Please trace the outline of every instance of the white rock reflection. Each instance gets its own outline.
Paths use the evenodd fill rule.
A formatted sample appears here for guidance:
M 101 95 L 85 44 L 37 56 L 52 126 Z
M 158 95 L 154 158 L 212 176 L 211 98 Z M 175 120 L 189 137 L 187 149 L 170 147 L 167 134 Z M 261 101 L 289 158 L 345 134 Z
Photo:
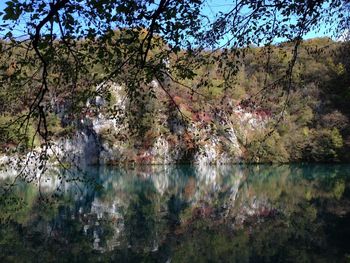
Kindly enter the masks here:
M 207 165 L 189 166 L 174 166 L 154 165 L 152 166 L 137 166 L 129 168 L 90 167 L 86 179 L 97 180 L 104 188 L 99 192 L 85 181 L 68 183 L 70 174 L 65 174 L 65 181 L 55 181 L 55 176 L 44 182 L 47 191 L 53 191 L 59 187 L 62 191 L 67 203 L 65 205 L 68 210 L 62 210 L 56 217 L 54 221 L 63 223 L 67 218 L 78 223 L 82 233 L 91 240 L 91 247 L 102 252 L 119 248 L 142 249 L 148 251 L 157 251 L 160 245 L 166 239 L 169 232 L 176 228 L 180 228 L 200 218 L 210 218 L 210 220 L 229 219 L 233 222 L 231 227 L 236 227 L 245 222 L 246 218 L 257 215 L 262 216 L 275 209 L 271 204 L 268 193 L 257 193 L 257 187 L 253 185 L 246 179 L 249 172 L 245 166 L 231 165 L 211 166 Z M 49 230 L 55 227 L 51 221 L 46 221 Z M 56 176 L 60 173 L 56 170 Z

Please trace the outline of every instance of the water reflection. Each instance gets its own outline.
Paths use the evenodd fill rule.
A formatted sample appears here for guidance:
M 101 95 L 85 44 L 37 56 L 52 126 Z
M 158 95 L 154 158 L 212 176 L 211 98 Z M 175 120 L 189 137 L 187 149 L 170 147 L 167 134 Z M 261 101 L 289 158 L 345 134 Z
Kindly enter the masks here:
M 308 165 L 258 166 L 228 165 L 215 167 L 203 166 L 142 166 L 131 169 L 104 167 L 89 167 L 88 176 L 103 185 L 101 189 L 75 181 L 61 186 L 63 194 L 53 202 L 40 202 L 37 187 L 30 184 L 20 184 L 0 200 L 0 262 L 34 261 L 83 262 L 109 261 L 124 262 L 284 262 L 306 262 L 313 261 L 340 262 L 350 260 L 350 248 L 347 241 L 350 234 L 350 165 Z M 57 181 L 51 180 L 53 186 L 46 189 L 56 189 Z M 2 183 L 9 179 L 4 178 Z

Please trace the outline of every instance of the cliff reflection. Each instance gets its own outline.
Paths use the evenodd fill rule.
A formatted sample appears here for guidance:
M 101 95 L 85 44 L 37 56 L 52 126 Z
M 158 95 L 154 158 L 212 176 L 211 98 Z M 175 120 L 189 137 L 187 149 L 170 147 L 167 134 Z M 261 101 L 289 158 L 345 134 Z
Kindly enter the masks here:
M 185 262 L 208 262 L 212 261 L 225 262 L 249 262 L 329 260 L 345 260 L 350 254 L 350 250 L 345 238 L 350 234 L 350 194 L 349 190 L 350 170 L 348 165 L 284 166 L 205 166 L 141 166 L 130 169 L 103 167 L 91 167 L 87 175 L 101 184 L 102 188 L 88 187 L 82 183 L 66 183 L 62 188 L 63 194 L 53 202 L 39 202 L 40 195 L 35 186 L 28 184 L 20 184 L 11 194 L 14 201 L 1 203 L 0 209 L 2 222 L 0 228 L 0 262 L 22 261 L 29 254 L 36 253 L 41 255 L 42 261 L 126 261 Z

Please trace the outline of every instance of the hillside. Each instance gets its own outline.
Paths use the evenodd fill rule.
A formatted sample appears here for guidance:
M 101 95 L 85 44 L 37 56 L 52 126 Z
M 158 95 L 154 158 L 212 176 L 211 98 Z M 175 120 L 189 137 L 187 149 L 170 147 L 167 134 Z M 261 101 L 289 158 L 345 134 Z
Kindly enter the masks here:
M 103 74 L 103 65 L 95 65 L 82 81 L 74 97 L 69 97 L 63 89 L 57 90 L 52 79 L 52 91 L 46 98 L 48 112 L 47 123 L 53 151 L 58 153 L 66 161 L 74 161 L 80 164 L 98 164 L 145 163 L 149 164 L 180 163 L 206 163 L 210 164 L 247 162 L 251 163 L 280 162 L 330 162 L 349 161 L 350 137 L 349 117 L 350 113 L 349 43 L 335 42 L 329 39 L 322 38 L 304 41 L 299 48 L 298 55 L 290 79 L 284 77 L 293 55 L 293 45 L 286 43 L 265 47 L 251 47 L 239 50 L 241 54 L 238 60 L 231 60 L 236 55 L 226 49 L 198 54 L 193 76 L 182 78 L 178 65 L 174 68 L 175 58 L 169 57 L 167 62 L 167 72 L 157 79 L 144 80 L 132 93 L 123 82 L 123 78 L 108 81 L 97 86 L 89 86 L 89 74 Z M 17 90 L 10 90 L 10 86 L 3 82 L 0 98 L 1 150 L 3 154 L 26 152 L 32 148 L 37 150 L 41 142 L 34 128 L 38 123 L 28 123 L 25 128 L 20 121 L 7 125 L 30 107 L 30 86 Z M 8 82 L 24 78 L 28 72 L 18 71 L 16 64 L 3 56 L 1 62 Z

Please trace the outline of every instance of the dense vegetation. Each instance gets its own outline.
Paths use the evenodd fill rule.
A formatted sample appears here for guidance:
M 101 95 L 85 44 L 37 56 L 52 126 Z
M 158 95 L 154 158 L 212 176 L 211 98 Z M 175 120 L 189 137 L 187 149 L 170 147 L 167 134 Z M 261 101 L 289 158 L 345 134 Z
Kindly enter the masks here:
M 220 262 L 339 261 L 349 260 L 350 251 L 346 241 L 349 231 L 349 165 L 279 165 L 294 162 L 350 162 L 350 0 L 231 0 L 212 16 L 207 12 L 211 2 L 220 5 L 221 1 L 196 0 L 0 0 L 0 262 L 28 260 L 34 254 L 37 261 L 70 261 L 203 262 L 207 261 Z M 258 163 L 258 165 L 225 165 L 232 163 Z M 329 36 L 306 40 L 309 33 L 314 36 Z M 163 165 L 193 163 L 198 165 Z
M 183 80 L 177 62 L 188 58 L 184 52 L 180 57 L 168 57 L 166 63 L 167 70 L 152 80 L 157 80 L 162 87 L 142 84 L 148 76 L 140 74 L 133 85 L 139 84 L 138 89 L 125 91 L 125 95 L 129 100 L 125 115 L 129 130 L 114 136 L 110 130 L 101 134 L 103 140 L 108 140 L 112 143 L 121 137 L 129 141 L 130 147 L 146 149 L 151 146 L 158 137 L 165 134 L 175 146 L 181 140 L 172 129 L 171 122 L 177 122 L 186 129 L 193 122 L 199 122 L 204 126 L 213 126 L 216 134 L 225 134 L 225 125 L 220 122 L 223 114 L 232 114 L 233 109 L 239 107 L 267 121 L 264 128 L 250 130 L 247 135 L 238 138 L 244 150 L 244 162 L 287 162 L 310 161 L 325 162 L 349 160 L 350 133 L 348 121 L 350 112 L 349 43 L 335 42 L 327 38 L 304 41 L 300 46 L 290 79 L 281 77 L 289 69 L 295 46 L 288 42 L 277 45 L 244 48 L 234 51 L 243 54 L 232 66 L 232 59 L 236 54 L 224 48 L 213 52 L 202 52 L 190 62 L 195 65 L 194 75 Z M 47 81 L 51 87 L 46 100 L 49 114 L 46 119 L 48 132 L 51 138 L 56 139 L 73 133 L 78 129 L 82 118 L 93 118 L 102 113 L 117 120 L 121 109 L 116 107 L 116 99 L 107 84 L 99 89 L 89 85 L 94 79 L 104 75 L 109 62 L 102 61 L 88 69 L 86 75 L 80 80 L 73 97 L 64 90 L 55 90 L 55 81 L 66 81 L 53 72 L 61 70 L 53 67 Z M 32 86 L 38 81 L 35 77 L 35 73 L 21 70 L 22 48 L 21 43 L 12 53 L 6 53 L 7 42 L 2 41 L 2 69 L 4 73 L 0 98 L 1 102 L 1 139 L 2 151 L 16 147 L 14 151 L 25 151 L 30 147 L 40 145 L 40 137 L 35 128 L 38 124 L 34 121 L 23 125 L 22 119 L 9 126 L 10 120 L 14 120 L 30 107 L 30 103 L 33 99 Z M 196 138 L 194 133 L 186 132 L 180 135 L 185 142 L 185 151 L 193 151 L 207 138 Z M 33 77 L 19 89 L 13 90 L 13 82 L 20 82 L 33 75 Z M 101 105 L 86 103 L 97 95 L 106 102 Z M 117 80 L 123 86 L 130 78 L 129 74 L 121 74 Z M 114 43 L 123 36 L 123 32 L 115 32 Z M 229 67 L 235 67 L 236 74 L 227 74 Z M 150 51 L 150 56 L 156 56 L 157 48 Z M 83 40 L 80 44 L 83 51 L 86 44 Z M 126 37 L 131 32 L 124 32 Z M 237 119 L 237 126 L 241 125 Z
M 1 100 L 0 140 L 2 151 L 23 154 L 34 149 L 40 153 L 38 167 L 45 167 L 53 151 L 52 147 L 59 138 L 72 137 L 79 130 L 97 137 L 94 145 L 114 151 L 114 146 L 121 144 L 127 161 L 139 161 L 162 138 L 182 155 L 176 161 L 191 162 L 198 151 L 204 156 L 214 147 L 214 155 L 240 156 L 235 161 L 260 162 L 331 161 L 347 160 L 349 143 L 348 114 L 349 82 L 348 45 L 350 4 L 348 0 L 327 1 L 283 1 L 275 0 L 233 1 L 229 7 L 211 18 L 202 10 L 208 2 L 199 0 L 185 0 L 181 1 L 161 0 L 130 1 L 118 0 L 109 1 L 69 0 L 34 3 L 29 0 L 10 0 L 2 5 L 0 30 L 2 38 L 0 45 Z M 307 33 L 323 29 L 343 39 L 340 43 L 327 39 L 303 40 Z M 92 123 L 102 117 L 106 120 L 114 119 L 114 129 L 91 130 Z M 250 125 L 243 124 L 241 113 L 250 113 Z M 123 92 L 117 94 L 110 89 L 114 85 L 121 85 Z

